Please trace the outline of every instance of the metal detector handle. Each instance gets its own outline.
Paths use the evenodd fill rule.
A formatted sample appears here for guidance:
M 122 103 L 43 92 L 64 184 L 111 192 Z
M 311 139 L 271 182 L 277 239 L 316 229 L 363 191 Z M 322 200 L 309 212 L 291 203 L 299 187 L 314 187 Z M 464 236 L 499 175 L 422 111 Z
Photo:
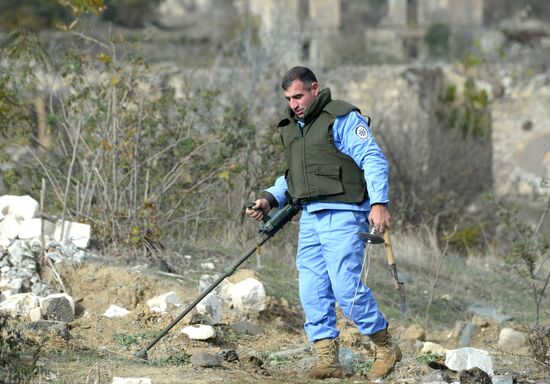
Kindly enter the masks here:
M 263 223 L 260 225 L 259 232 L 268 235 L 273 235 L 281 229 L 285 225 L 295 216 L 300 212 L 302 208 L 300 204 L 294 201 L 288 191 L 285 194 L 287 198 L 287 204 L 282 208 L 278 210 L 271 216 L 264 214 L 263 217 Z M 256 204 L 252 202 L 247 205 L 250 210 Z
M 270 218 L 270 216 L 266 213 L 264 213 L 262 219 L 262 220 L 264 223 L 268 221 Z M 255 202 L 249 202 L 251 203 L 247 204 L 247 208 L 253 210 L 254 208 Z

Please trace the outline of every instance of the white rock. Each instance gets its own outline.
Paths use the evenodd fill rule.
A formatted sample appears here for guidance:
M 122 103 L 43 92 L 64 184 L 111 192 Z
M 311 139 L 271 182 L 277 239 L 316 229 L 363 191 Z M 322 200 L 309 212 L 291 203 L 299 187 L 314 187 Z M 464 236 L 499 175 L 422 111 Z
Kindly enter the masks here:
M 19 293 L 22 287 L 23 283 L 23 279 L 21 278 L 7 278 L 5 279 L 1 279 L 0 282 L 0 289 L 4 290 L 5 288 L 13 293 Z
M 424 354 L 425 353 L 431 352 L 435 354 L 445 356 L 447 352 L 447 349 L 439 344 L 431 342 L 427 341 L 429 342 L 424 342 L 420 352 Z
M 8 314 L 13 317 L 20 316 L 27 316 L 31 310 L 40 306 L 38 297 L 30 293 L 19 293 L 21 294 L 16 294 L 9 297 L 4 301 L 0 303 L 0 311 Z
M 25 241 L 20 240 L 16 240 L 8 249 L 8 259 L 10 263 L 14 266 L 18 266 L 20 269 L 21 264 L 24 259 L 29 259 L 34 260 L 34 256 L 33 256 L 32 252 Z
M 6 300 L 10 297 L 17 293 L 10 289 L 6 290 L 2 290 L 0 293 L 0 302 L 2 302 Z
M 20 221 L 15 218 L 16 217 L 10 216 L 6 216 L 0 222 L 0 245 L 6 248 L 10 246 L 12 240 L 17 238 L 18 234 Z
M 163 294 L 155 297 L 147 301 L 147 304 L 152 312 L 160 312 L 162 313 L 167 311 L 169 305 L 180 305 L 181 303 L 176 293 L 172 291 Z
M 231 286 L 231 295 L 233 307 L 244 312 L 261 311 L 266 308 L 266 295 L 264 286 L 261 282 L 253 278 L 248 278 Z
M 22 196 L 9 195 L 5 195 L 0 197 L 0 219 L 1 219 L 7 216 L 11 216 L 17 220 L 23 220 L 30 219 L 36 216 L 39 206 L 38 202 L 34 199 L 28 195 Z
M 25 239 L 40 238 L 42 234 L 42 220 L 39 218 L 31 218 L 19 222 L 18 233 L 18 239 Z M 55 224 L 48 220 L 44 220 L 44 234 L 45 238 L 53 238 L 55 230 Z
M 200 324 L 192 325 L 186 327 L 181 330 L 181 332 L 187 335 L 190 339 L 195 340 L 207 340 L 215 337 L 215 330 L 212 326 Z
M 484 350 L 468 347 L 451 350 L 447 350 L 445 362 L 445 365 L 451 369 L 456 371 L 467 370 L 476 367 L 484 371 L 491 376 L 494 376 L 492 360 L 488 352 Z
M 31 309 L 28 314 L 31 321 L 33 322 L 38 321 L 42 319 L 42 312 L 40 307 L 36 307 L 36 308 Z
M 196 308 L 197 312 L 201 314 L 206 315 L 213 324 L 219 324 L 222 318 L 222 307 L 221 300 L 218 295 L 212 292 L 197 304 Z
M 148 378 L 127 377 L 115 377 L 117 376 L 113 377 L 112 384 L 152 384 L 152 380 Z
M 201 263 L 201 268 L 208 270 L 214 270 L 215 268 L 215 267 L 214 263 L 210 262 L 205 262 L 207 263 Z
M 91 226 L 87 224 L 65 221 L 63 226 L 61 222 L 57 222 L 53 237 L 55 240 L 61 243 L 71 242 L 75 245 L 80 248 L 87 248 L 90 239 L 91 233 Z M 63 227 L 63 239 L 61 239 L 61 233 Z
M 131 312 L 126 309 L 113 304 L 103 313 L 103 316 L 110 318 L 118 317 L 122 317 L 127 315 Z
M 526 342 L 526 339 L 523 333 L 518 331 L 511 328 L 503 328 L 499 335 L 498 346 L 504 350 L 514 352 L 519 354 L 526 355 L 529 353 L 529 348 Z

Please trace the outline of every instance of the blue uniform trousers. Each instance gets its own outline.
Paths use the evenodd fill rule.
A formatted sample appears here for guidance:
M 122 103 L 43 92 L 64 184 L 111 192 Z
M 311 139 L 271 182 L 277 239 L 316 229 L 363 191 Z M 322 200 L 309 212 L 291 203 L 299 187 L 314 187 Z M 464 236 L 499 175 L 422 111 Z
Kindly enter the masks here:
M 320 211 L 312 212 L 302 211 L 297 258 L 296 263 L 299 274 L 299 294 L 306 318 L 304 328 L 309 341 L 338 338 L 339 332 L 336 326 L 336 311 L 335 304 L 337 300 L 345 316 L 349 316 L 362 266 L 365 243 L 357 237 L 357 232 L 368 232 L 368 212 L 362 211 L 324 209 Z M 361 282 L 357 291 L 351 317 L 361 334 L 369 335 L 386 328 L 388 323 L 379 311 L 376 301 L 368 287 Z

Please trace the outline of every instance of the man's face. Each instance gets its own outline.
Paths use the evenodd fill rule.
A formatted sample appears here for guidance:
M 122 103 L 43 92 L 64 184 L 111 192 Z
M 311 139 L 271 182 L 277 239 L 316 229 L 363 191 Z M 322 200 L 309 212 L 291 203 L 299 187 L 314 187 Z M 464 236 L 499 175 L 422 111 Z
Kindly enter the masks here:
M 289 106 L 299 119 L 303 119 L 306 109 L 317 96 L 319 92 L 319 84 L 316 82 L 312 83 L 309 91 L 300 80 L 294 80 L 288 88 L 283 92 Z

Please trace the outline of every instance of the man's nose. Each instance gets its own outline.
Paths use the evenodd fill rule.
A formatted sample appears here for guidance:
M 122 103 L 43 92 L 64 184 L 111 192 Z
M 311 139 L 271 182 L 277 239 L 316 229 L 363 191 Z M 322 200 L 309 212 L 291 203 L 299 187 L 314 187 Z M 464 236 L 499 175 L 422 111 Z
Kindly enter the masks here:
M 292 110 L 295 110 L 298 106 L 299 105 L 297 101 L 298 100 L 291 100 L 290 102 L 290 106 Z

